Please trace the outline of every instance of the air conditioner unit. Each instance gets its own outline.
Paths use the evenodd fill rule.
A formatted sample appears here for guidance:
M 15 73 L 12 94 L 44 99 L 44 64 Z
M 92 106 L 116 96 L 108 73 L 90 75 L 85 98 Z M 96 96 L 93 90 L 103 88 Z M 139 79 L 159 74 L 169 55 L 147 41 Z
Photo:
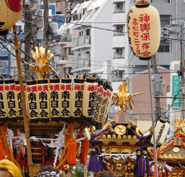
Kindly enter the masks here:
M 123 4 L 121 3 L 117 3 L 116 6 L 118 9 L 122 9 L 123 8 Z
M 122 49 L 120 48 L 118 49 L 116 49 L 116 53 L 118 54 L 122 54 Z

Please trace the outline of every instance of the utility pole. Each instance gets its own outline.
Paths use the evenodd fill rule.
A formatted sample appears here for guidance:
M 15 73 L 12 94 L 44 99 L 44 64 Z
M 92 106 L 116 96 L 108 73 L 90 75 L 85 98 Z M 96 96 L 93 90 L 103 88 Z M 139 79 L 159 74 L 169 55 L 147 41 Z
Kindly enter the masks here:
M 180 87 L 181 91 L 180 89 L 181 93 L 180 91 L 181 95 L 179 96 L 183 97 L 185 93 L 185 89 L 183 88 L 185 88 L 185 84 L 184 71 L 184 46 L 183 42 L 184 28 L 184 22 L 180 25 L 181 29 L 181 33 L 180 48 L 181 52 L 180 67 L 181 83 L 181 89 Z M 184 118 L 185 113 L 184 114 L 185 108 L 184 99 L 181 99 L 181 118 Z
M 156 55 L 154 55 L 153 58 L 153 70 L 154 74 L 153 81 L 153 95 L 158 96 L 160 96 L 162 93 L 162 78 L 160 74 L 158 72 L 156 59 Z M 160 118 L 161 113 L 160 102 L 160 97 L 155 97 L 155 121 L 158 121 Z
M 49 16 L 49 7 L 48 0 L 44 0 L 43 3 L 44 1 L 44 46 L 47 50 L 48 48 L 48 35 L 49 29 L 48 31 L 49 24 L 48 20 Z
M 25 62 L 30 63 L 32 62 L 30 58 L 30 56 L 29 58 L 31 52 L 30 51 L 31 47 L 30 46 L 32 38 L 32 15 L 30 11 L 29 5 L 28 1 L 27 4 L 24 0 L 25 19 L 25 23 L 24 27 L 25 39 L 24 41 L 25 45 Z M 25 70 L 25 74 L 29 69 L 29 66 L 27 65 L 24 66 Z M 24 78 L 27 80 L 31 78 L 29 75 L 29 72 L 28 75 Z

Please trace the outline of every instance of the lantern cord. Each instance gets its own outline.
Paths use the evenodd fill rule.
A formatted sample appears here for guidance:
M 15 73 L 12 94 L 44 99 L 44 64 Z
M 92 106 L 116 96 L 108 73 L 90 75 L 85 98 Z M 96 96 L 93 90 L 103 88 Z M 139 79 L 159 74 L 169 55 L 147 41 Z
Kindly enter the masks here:
M 49 67 L 53 70 L 51 71 L 55 71 L 54 72 L 60 79 L 60 74 L 51 66 L 49 64 Z

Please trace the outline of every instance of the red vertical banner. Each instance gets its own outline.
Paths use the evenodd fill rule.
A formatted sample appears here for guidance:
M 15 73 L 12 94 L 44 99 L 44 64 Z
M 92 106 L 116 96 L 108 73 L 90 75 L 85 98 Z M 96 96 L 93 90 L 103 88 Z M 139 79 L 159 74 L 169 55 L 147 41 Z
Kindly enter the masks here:
M 72 86 L 72 96 L 71 107 L 71 111 L 72 115 L 71 115 L 73 118 L 73 120 L 77 120 L 82 117 L 82 108 L 84 93 L 84 79 L 80 79 L 76 78 L 75 80 L 74 78 L 74 82 Z
M 38 104 L 37 102 L 39 109 L 39 121 L 44 122 L 48 122 L 50 117 L 50 112 L 49 105 L 50 107 L 49 94 L 49 81 L 47 80 L 38 80 L 37 86 L 38 98 Z
M 61 94 L 60 83 L 60 79 L 50 79 L 50 85 L 49 83 L 50 93 L 50 108 L 51 116 L 51 120 L 55 121 L 59 121 L 60 119 L 60 115 L 61 103 L 60 99 L 61 101 Z
M 83 114 L 85 121 L 89 122 L 93 120 L 95 107 L 96 102 L 96 98 L 98 86 L 98 83 L 96 82 L 96 78 L 90 77 L 88 78 L 86 78 L 86 80 L 84 84 L 84 89 L 83 106 Z
M 71 117 L 71 101 L 72 93 L 71 95 L 72 91 L 72 80 L 68 78 L 64 79 L 63 80 L 62 78 L 60 87 L 61 89 L 61 112 L 60 110 L 61 114 L 61 119 L 65 121 L 69 121 Z
M 39 118 L 39 102 L 38 97 L 37 86 L 36 81 L 28 81 L 26 84 L 26 106 L 28 117 L 29 117 L 31 122 L 38 122 Z
M 16 102 L 17 102 L 16 92 L 15 89 L 15 81 L 12 79 L 9 79 L 5 80 L 5 90 L 7 105 L 8 112 L 7 116 L 10 121 L 16 121 L 18 118 L 18 107 Z
M 6 121 L 6 119 L 8 116 L 8 108 L 7 99 L 6 95 L 5 88 L 4 80 L 2 78 L 0 81 L 0 120 L 2 121 Z

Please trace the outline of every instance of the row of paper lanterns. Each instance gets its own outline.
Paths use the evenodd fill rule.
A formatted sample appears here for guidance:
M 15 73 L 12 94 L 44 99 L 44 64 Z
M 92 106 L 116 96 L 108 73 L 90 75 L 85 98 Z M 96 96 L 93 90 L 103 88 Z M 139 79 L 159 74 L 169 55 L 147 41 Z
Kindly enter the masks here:
M 29 81 L 24 84 L 24 88 L 26 100 L 26 107 L 28 116 L 32 122 L 42 121 L 46 121 L 50 118 L 54 120 L 58 120 L 60 119 L 66 121 L 74 120 L 77 121 L 83 117 L 88 122 L 92 122 L 92 120 L 100 124 L 106 121 L 107 113 L 111 102 L 112 94 L 112 90 L 110 86 L 106 80 L 99 80 L 97 83 L 96 78 L 90 77 L 85 79 L 87 80 L 77 78 L 73 80 L 69 79 L 65 79 L 37 80 Z M 22 117 L 22 111 L 21 100 L 20 87 L 19 82 L 12 79 L 6 80 L 0 80 L 0 120 L 7 120 L 7 118 L 11 120 L 15 120 Z

